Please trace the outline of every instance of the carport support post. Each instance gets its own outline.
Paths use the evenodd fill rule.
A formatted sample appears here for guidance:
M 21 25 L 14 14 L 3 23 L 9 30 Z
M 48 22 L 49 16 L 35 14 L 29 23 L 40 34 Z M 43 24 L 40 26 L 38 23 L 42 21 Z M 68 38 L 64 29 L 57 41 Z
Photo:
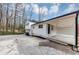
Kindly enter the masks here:
M 79 51 L 78 44 L 78 12 L 76 13 L 75 22 L 75 46 L 73 46 L 73 50 L 75 51 Z
M 76 16 L 75 21 L 76 21 L 75 25 L 76 29 L 75 27 L 76 31 L 75 29 L 76 32 L 75 33 L 75 47 L 78 48 L 78 13 L 76 13 Z
M 74 45 L 72 49 L 75 51 L 79 51 L 78 46 L 78 12 L 76 13 L 75 22 L 75 47 Z

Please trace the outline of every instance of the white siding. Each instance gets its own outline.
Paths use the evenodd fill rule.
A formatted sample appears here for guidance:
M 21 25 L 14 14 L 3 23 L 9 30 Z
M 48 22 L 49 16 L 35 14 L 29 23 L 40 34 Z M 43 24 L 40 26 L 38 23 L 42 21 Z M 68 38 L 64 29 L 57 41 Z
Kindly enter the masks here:
M 49 37 L 49 38 L 53 36 L 54 36 L 57 38 L 55 39 L 69 44 L 75 45 L 75 20 L 76 14 L 71 14 L 73 15 L 70 15 L 58 18 L 50 21 L 41 23 L 39 24 L 34 25 L 34 30 L 32 27 L 32 31 L 33 35 L 45 37 Z M 48 31 L 47 27 L 47 24 L 50 24 L 54 26 L 54 30 L 51 30 L 50 34 L 48 34 L 47 29 Z M 43 28 L 41 28 L 37 27 L 41 24 L 43 24 Z M 53 41 L 53 38 L 52 39 Z
M 75 17 L 76 17 L 76 14 L 73 14 L 73 15 L 67 17 L 62 18 L 60 20 L 56 20 L 54 23 L 56 24 L 54 24 L 55 32 L 54 33 L 56 32 L 56 38 L 57 38 L 57 40 L 63 41 L 62 42 L 65 42 L 70 44 L 75 45 Z M 53 33 L 53 31 L 52 32 Z M 56 22 L 56 23 L 55 22 Z M 53 24 L 52 25 L 53 25 Z M 51 35 L 52 35 L 52 34 Z
M 26 32 L 30 32 L 31 28 L 31 25 L 35 23 L 33 22 L 27 22 L 25 25 L 25 30 Z
M 39 25 L 41 24 L 34 25 L 34 29 L 33 27 L 32 30 L 33 35 L 45 37 L 45 38 L 48 37 L 47 30 L 47 24 L 42 23 L 43 27 L 44 28 L 39 28 Z

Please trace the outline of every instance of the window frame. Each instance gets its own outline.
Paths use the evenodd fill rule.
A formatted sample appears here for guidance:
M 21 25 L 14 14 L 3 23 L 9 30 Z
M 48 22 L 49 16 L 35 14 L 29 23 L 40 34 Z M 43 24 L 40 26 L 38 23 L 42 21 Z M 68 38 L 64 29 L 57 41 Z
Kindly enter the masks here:
M 43 28 L 43 24 L 39 24 L 41 25 L 38 25 L 38 28 Z

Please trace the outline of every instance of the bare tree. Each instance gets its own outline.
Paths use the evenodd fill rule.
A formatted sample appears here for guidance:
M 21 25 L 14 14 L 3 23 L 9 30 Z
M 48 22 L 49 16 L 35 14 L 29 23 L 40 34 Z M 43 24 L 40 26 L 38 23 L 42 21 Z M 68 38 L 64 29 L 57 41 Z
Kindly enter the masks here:
M 18 4 L 15 4 L 15 9 L 14 20 L 13 29 L 13 33 L 15 33 L 15 32 L 16 20 L 17 8 Z
M 6 34 L 8 31 L 8 21 L 9 19 L 8 20 L 9 14 L 8 16 L 9 10 L 8 12 L 9 8 L 9 4 L 7 4 L 6 15 Z
M 2 14 L 2 4 L 0 4 L 0 29 L 1 31 L 1 26 Z
M 31 4 L 30 5 L 30 22 L 32 19 L 32 12 L 33 8 Z
M 7 4 L 6 15 L 6 32 L 9 31 L 11 31 L 10 26 L 11 28 L 11 23 L 12 17 L 13 15 L 11 10 L 9 10 L 11 7 L 10 8 L 11 4 Z
M 28 14 L 29 14 L 29 19 L 32 20 L 32 13 L 33 15 L 32 11 L 33 9 L 31 5 L 30 4 L 31 8 L 30 7 L 29 12 L 27 12 L 25 11 L 25 7 L 24 4 L 18 3 L 20 4 L 17 3 L 12 5 L 14 6 L 12 7 L 11 4 L 7 3 L 9 4 L 0 4 L 0 31 L 3 30 L 5 35 L 6 34 L 9 32 L 15 33 L 16 31 L 14 30 L 18 29 L 18 32 L 20 32 L 22 28 L 24 31 L 25 27 L 25 23 L 28 19 L 27 20 L 28 16 L 27 18 Z M 13 9 L 10 10 L 11 7 Z M 24 7 L 23 8 L 23 6 L 24 6 Z M 27 16 L 26 14 L 27 13 Z
M 45 11 L 43 11 L 41 17 L 42 21 L 46 19 L 47 17 L 47 15 Z
M 41 18 L 40 9 L 41 11 L 40 7 L 40 4 L 38 5 L 39 7 L 39 21 L 41 21 L 40 16 Z
M 22 17 L 23 23 L 23 28 L 24 30 L 23 31 L 25 32 L 25 21 L 26 23 L 25 16 L 25 5 L 24 5 Z

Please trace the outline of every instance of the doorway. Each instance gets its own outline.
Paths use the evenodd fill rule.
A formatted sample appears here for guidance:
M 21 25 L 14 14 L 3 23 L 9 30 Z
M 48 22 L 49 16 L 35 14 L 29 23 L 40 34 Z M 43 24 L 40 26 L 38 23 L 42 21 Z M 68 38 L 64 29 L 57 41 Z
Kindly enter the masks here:
M 48 25 L 48 34 L 50 34 L 50 27 L 51 27 L 49 23 Z

